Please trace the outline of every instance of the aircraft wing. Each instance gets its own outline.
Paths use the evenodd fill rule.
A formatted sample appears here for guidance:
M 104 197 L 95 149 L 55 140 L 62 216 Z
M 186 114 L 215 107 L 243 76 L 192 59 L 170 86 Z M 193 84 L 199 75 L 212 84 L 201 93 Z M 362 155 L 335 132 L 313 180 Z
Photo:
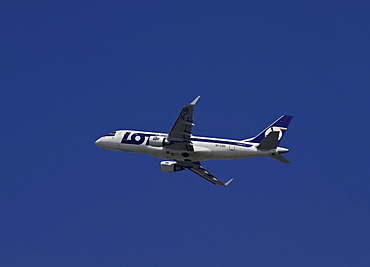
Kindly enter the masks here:
M 168 136 L 168 140 L 171 144 L 169 146 L 170 148 L 175 149 L 188 151 L 192 151 L 194 150 L 190 140 L 192 132 L 193 125 L 193 112 L 194 106 L 199 99 L 201 97 L 199 96 L 193 100 L 189 105 L 184 106 L 179 115 Z
M 197 174 L 203 178 L 216 185 L 221 185 L 226 186 L 231 183 L 231 181 L 234 179 L 231 179 L 225 183 L 222 182 L 216 178 L 216 177 L 206 170 L 204 168 L 200 163 L 200 162 L 182 161 L 180 162 L 179 160 L 178 165 L 179 165 L 190 170 L 191 171 Z

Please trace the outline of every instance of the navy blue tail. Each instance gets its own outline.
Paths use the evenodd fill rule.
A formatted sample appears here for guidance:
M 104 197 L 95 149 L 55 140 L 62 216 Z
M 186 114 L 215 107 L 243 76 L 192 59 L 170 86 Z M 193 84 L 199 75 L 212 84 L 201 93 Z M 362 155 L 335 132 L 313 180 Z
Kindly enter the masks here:
M 280 143 L 280 141 L 284 135 L 293 116 L 287 115 L 283 115 L 270 125 L 264 130 L 256 136 L 253 138 L 242 140 L 245 141 L 259 143 L 272 131 L 278 131 L 279 133 L 278 139 Z

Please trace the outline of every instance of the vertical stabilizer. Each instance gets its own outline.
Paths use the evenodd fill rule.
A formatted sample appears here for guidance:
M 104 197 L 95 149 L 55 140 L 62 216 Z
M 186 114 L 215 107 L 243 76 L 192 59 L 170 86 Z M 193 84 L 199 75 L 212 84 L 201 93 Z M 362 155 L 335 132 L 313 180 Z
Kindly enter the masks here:
M 276 145 L 278 145 L 285 133 L 292 118 L 292 116 L 288 115 L 283 115 L 256 136 L 252 138 L 243 140 L 244 141 L 252 142 L 256 143 L 260 143 L 272 132 L 277 132 L 278 137 L 278 141 Z

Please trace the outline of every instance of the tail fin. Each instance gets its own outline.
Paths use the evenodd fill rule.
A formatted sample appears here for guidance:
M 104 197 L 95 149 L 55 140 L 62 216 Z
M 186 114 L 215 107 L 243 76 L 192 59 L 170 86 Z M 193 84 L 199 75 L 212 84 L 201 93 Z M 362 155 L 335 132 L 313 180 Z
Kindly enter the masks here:
M 252 142 L 257 143 L 261 143 L 269 133 L 274 132 L 278 132 L 278 141 L 277 146 L 284 135 L 284 134 L 292 118 L 292 116 L 288 115 L 283 115 L 270 125 L 264 130 L 256 136 L 255 137 L 243 140 L 244 141 Z

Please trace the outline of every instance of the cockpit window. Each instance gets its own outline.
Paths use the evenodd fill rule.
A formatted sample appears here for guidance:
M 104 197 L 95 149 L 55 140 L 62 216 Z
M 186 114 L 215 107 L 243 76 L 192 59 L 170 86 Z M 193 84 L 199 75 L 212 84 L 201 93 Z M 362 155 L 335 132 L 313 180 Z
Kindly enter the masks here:
M 112 132 L 106 135 L 107 136 L 115 136 L 116 132 L 114 132 L 116 131 Z

